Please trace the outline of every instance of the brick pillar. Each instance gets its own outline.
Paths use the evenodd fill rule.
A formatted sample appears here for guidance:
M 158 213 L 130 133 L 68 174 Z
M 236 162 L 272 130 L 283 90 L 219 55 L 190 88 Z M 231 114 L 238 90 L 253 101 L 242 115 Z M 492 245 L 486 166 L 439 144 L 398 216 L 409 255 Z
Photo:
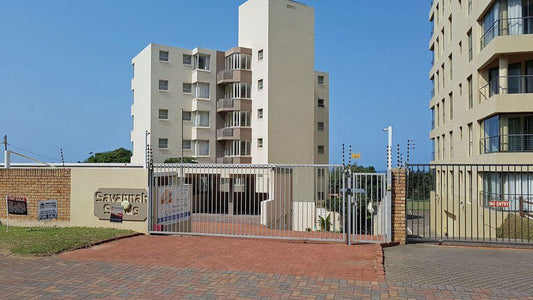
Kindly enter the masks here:
M 391 217 L 392 221 L 392 242 L 397 242 L 401 244 L 406 244 L 406 175 L 406 169 L 397 168 L 392 170 L 392 213 Z

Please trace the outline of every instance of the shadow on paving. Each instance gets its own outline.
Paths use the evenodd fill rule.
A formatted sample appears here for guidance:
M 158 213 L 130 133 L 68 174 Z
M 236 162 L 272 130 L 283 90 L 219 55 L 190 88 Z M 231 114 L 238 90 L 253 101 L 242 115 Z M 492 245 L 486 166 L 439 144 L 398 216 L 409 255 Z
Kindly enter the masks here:
M 533 249 L 494 249 L 475 247 L 443 246 L 424 244 L 390 247 L 384 249 L 385 263 L 385 273 L 387 282 L 443 287 L 451 286 L 455 287 L 474 288 L 515 291 L 531 293 L 533 289 L 532 281 L 533 275 Z

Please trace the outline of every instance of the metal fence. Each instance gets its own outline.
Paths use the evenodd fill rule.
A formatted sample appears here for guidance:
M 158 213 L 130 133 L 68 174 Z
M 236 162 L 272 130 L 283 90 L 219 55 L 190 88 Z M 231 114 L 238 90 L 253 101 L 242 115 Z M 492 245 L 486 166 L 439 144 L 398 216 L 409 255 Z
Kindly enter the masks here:
M 382 175 L 370 174 L 364 179 L 351 178 L 346 169 L 338 165 L 287 165 L 213 164 L 155 164 L 150 169 L 150 206 L 149 233 L 166 234 L 182 234 L 286 239 L 302 239 L 347 242 L 367 241 L 372 242 L 386 241 L 389 236 L 384 234 L 387 226 L 382 206 L 384 179 Z M 356 188 L 366 190 L 352 196 L 347 184 L 353 181 L 365 186 Z
M 529 244 L 533 244 L 533 165 L 491 165 L 481 164 L 477 165 L 441 164 L 412 164 L 407 166 L 407 195 L 406 199 L 407 227 L 407 235 L 410 240 L 446 240 L 484 242 Z

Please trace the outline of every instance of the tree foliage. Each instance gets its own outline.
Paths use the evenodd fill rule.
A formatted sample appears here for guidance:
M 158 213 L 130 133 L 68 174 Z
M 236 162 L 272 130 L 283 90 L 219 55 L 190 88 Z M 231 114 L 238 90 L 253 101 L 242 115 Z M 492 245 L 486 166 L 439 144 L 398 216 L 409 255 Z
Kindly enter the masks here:
M 96 153 L 89 157 L 85 162 L 88 163 L 129 163 L 132 155 L 131 151 L 124 148 L 119 148 L 114 150 L 100 153 Z
M 183 159 L 181 158 L 169 158 L 164 161 L 164 163 L 197 163 L 196 159 L 191 157 L 183 157 Z

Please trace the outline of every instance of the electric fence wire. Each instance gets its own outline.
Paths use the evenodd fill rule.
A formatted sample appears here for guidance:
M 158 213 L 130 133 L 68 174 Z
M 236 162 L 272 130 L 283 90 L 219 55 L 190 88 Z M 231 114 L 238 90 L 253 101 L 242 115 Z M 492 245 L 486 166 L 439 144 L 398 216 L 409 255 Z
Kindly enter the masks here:
M 18 150 L 23 151 L 34 155 L 53 160 L 50 162 L 58 162 L 62 160 L 58 158 L 57 158 L 34 152 L 18 146 L 16 146 L 10 143 L 7 143 L 7 145 Z M 3 142 L 2 143 L 3 145 Z

